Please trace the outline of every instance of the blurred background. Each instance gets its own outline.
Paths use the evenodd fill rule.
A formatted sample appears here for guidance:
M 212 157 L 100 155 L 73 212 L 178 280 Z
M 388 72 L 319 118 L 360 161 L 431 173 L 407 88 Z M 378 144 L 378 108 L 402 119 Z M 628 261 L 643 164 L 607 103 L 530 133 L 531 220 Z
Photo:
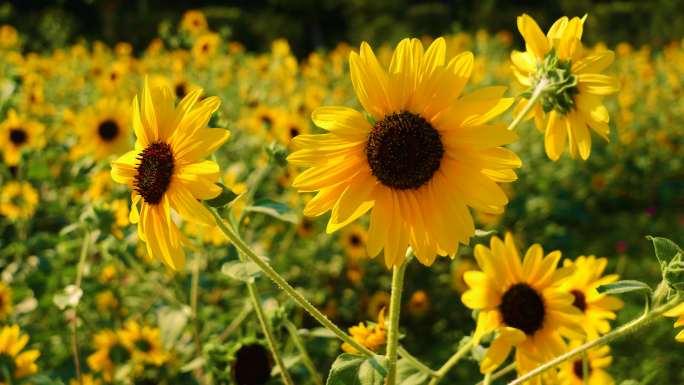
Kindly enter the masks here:
M 684 0 L 621 1 L 579 0 L 543 1 L 539 0 L 423 1 L 391 0 L 247 0 L 220 1 L 140 0 L 53 0 L 27 1 L 13 0 L 0 5 L 0 23 L 10 24 L 29 37 L 24 48 L 37 51 L 42 49 L 74 43 L 82 39 L 90 40 L 97 39 L 111 45 L 121 41 L 131 42 L 137 51 L 145 48 L 152 38 L 168 33 L 188 8 L 200 9 L 205 13 L 211 26 L 232 40 L 241 42 L 250 50 L 267 50 L 275 38 L 286 38 L 297 56 L 301 57 L 318 48 L 331 48 L 341 41 L 357 44 L 362 39 L 376 44 L 388 41 L 396 41 L 405 36 L 437 35 L 482 29 L 492 32 L 512 29 L 516 15 L 527 12 L 542 25 L 549 25 L 560 16 L 591 14 L 585 40 L 589 44 L 601 41 L 611 45 L 625 41 L 637 45 L 648 44 L 657 48 L 684 35 Z

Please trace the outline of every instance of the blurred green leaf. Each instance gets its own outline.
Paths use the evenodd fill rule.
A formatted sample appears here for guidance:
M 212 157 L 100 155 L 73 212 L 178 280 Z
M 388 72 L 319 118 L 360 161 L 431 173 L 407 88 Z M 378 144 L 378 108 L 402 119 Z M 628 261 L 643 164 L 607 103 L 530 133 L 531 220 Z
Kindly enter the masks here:
M 646 291 L 650 292 L 652 291 L 651 287 L 647 284 L 643 282 L 635 280 L 624 280 L 602 285 L 598 289 L 600 293 L 607 294 L 620 294 L 637 291 Z
M 251 212 L 255 212 L 265 214 L 280 220 L 287 222 L 296 224 L 298 221 L 297 217 L 291 208 L 285 204 L 268 199 L 262 199 L 255 201 L 253 205 L 247 207 L 245 210 Z
M 231 261 L 224 264 L 221 269 L 222 273 L 233 279 L 247 283 L 251 283 L 261 274 L 261 270 L 257 265 L 252 262 Z
M 231 189 L 220 183 L 215 183 L 222 188 L 222 192 L 216 197 L 212 199 L 204 201 L 210 206 L 218 208 L 226 205 L 236 199 L 238 195 L 234 193 Z
M 378 356 L 368 359 L 364 357 L 347 353 L 342 353 L 333 364 L 330 370 L 326 385 L 383 385 L 386 372 L 386 368 L 379 362 L 384 361 L 384 357 Z

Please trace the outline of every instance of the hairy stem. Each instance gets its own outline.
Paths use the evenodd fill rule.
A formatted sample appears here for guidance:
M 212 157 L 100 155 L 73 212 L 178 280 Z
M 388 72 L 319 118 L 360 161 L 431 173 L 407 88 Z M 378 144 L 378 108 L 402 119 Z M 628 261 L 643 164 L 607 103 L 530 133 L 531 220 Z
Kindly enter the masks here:
M 459 348 L 436 372 L 436 375 L 428 385 L 434 385 L 438 384 L 449 371 L 464 357 L 470 352 L 474 345 L 473 340 L 471 339 L 461 346 Z
M 386 381 L 386 385 L 395 385 L 396 379 L 396 363 L 398 354 L 399 321 L 400 317 L 401 301 L 404 281 L 405 271 L 412 254 L 412 249 L 409 247 L 406 252 L 406 258 L 398 265 L 394 266 L 392 279 L 391 290 L 387 344 L 386 356 L 388 364 L 388 372 Z
M 286 319 L 285 325 L 289 332 L 295 345 L 299 351 L 303 363 L 309 372 L 312 378 L 313 382 L 317 385 L 323 385 L 323 381 L 316 369 L 307 351 L 303 341 L 299 335 L 296 326 L 290 321 Z
M 507 128 L 512 131 L 528 114 L 532 109 L 541 95 L 542 95 L 547 86 L 549 82 L 546 78 L 542 78 L 536 86 L 532 94 L 532 95 L 523 109 L 514 119 Z

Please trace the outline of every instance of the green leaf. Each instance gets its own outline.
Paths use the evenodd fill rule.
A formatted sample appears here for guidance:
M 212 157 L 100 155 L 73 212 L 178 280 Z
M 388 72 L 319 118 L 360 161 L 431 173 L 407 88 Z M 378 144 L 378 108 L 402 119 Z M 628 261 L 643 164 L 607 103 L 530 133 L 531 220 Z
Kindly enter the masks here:
M 411 364 L 408 360 L 404 359 L 399 359 L 397 362 L 397 385 L 423 385 L 427 383 L 429 379 L 428 375 L 425 373 L 420 371 Z
M 296 215 L 290 207 L 285 204 L 268 199 L 261 199 L 256 201 L 250 206 L 245 209 L 247 211 L 261 213 L 283 221 L 296 224 L 298 220 Z
M 681 248 L 676 244 L 672 241 L 666 238 L 660 237 L 647 236 L 646 238 L 652 241 L 654 245 L 656 256 L 661 264 L 668 264 L 675 256 L 677 254 L 682 252 Z
M 277 165 L 284 168 L 287 164 L 287 160 L 288 152 L 286 148 L 282 145 L 276 142 L 272 142 L 266 149 L 266 153 L 268 154 L 269 159 L 269 163 Z
M 250 283 L 254 282 L 255 278 L 261 274 L 261 270 L 257 265 L 250 261 L 245 262 L 237 261 L 232 261 L 224 264 L 221 269 L 221 272 L 229 277 L 246 283 Z
M 653 242 L 656 255 L 660 263 L 663 278 L 672 289 L 679 290 L 684 290 L 684 251 L 676 244 L 667 238 L 657 237 L 646 237 Z
M 327 385 L 383 385 L 386 373 L 386 369 L 383 365 L 384 357 L 378 356 L 371 358 L 365 358 L 365 357 L 347 353 L 342 353 L 336 360 L 331 367 L 326 384 Z
M 640 291 L 646 291 L 651 292 L 652 290 L 649 285 L 643 282 L 635 280 L 624 280 L 602 285 L 597 289 L 603 294 L 620 294 L 629 292 Z
M 212 199 L 205 201 L 209 206 L 219 208 L 217 207 L 222 207 L 231 202 L 237 198 L 237 194 L 236 194 L 229 188 L 220 183 L 215 184 L 222 188 L 222 192 L 216 197 Z

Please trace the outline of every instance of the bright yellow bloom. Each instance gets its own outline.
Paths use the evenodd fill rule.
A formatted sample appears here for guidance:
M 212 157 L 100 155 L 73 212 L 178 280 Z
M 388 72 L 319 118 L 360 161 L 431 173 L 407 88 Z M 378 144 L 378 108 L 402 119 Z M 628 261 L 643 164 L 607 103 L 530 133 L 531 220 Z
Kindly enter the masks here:
M 3 153 L 3 157 L 6 164 L 13 166 L 18 164 L 23 149 L 41 149 L 45 144 L 45 139 L 44 134 L 45 128 L 43 124 L 39 122 L 31 120 L 24 116 L 18 115 L 14 110 L 10 110 L 8 114 L 7 119 L 0 124 L 0 149 Z
M 605 370 L 612 362 L 612 358 L 610 354 L 610 347 L 606 345 L 601 347 L 588 351 L 588 380 L 587 385 L 614 385 L 614 380 Z M 568 361 L 560 366 L 558 374 L 558 385 L 584 385 L 583 376 L 583 362 L 581 357 L 573 361 Z M 569 347 L 573 349 L 581 345 L 579 341 L 573 341 Z
M 340 240 L 345 253 L 350 259 L 354 260 L 366 256 L 366 241 L 367 235 L 365 230 L 361 226 L 353 225 L 345 229 Z
M 182 18 L 180 26 L 182 30 L 188 31 L 190 33 L 194 35 L 195 34 L 201 33 L 207 30 L 208 24 L 204 14 L 198 10 L 189 10 L 184 13 Z
M 437 255 L 455 256 L 459 243 L 467 244 L 475 232 L 469 206 L 487 212 L 501 212 L 508 200 L 496 182 L 511 182 L 517 178 L 513 169 L 522 165 L 517 155 L 501 146 L 515 141 L 518 137 L 503 125 L 488 123 L 511 106 L 512 99 L 502 98 L 505 87 L 486 88 L 461 96 L 472 70 L 474 56 L 469 52 L 462 53 L 446 63 L 446 42 L 440 37 L 425 52 L 419 39 L 404 39 L 394 51 L 388 71 L 383 69 L 368 44 L 363 43 L 359 53 L 350 53 L 351 79 L 358 98 L 372 122 L 362 113 L 348 107 L 320 107 L 312 113 L 313 123 L 329 132 L 321 135 L 299 135 L 291 141 L 293 150 L 288 159 L 292 164 L 311 167 L 294 178 L 293 186 L 304 192 L 319 191 L 307 204 L 303 213 L 308 216 L 317 216 L 332 210 L 326 232 L 331 233 L 347 225 L 372 209 L 367 246 L 368 255 L 375 258 L 383 248 L 387 267 L 403 262 L 406 249 L 410 244 L 419 261 L 426 265 L 432 264 Z
M 18 325 L 4 326 L 0 331 L 0 358 L 2 358 L 2 362 L 8 362 L 5 360 L 11 360 L 14 369 L 13 378 L 15 380 L 37 373 L 38 368 L 35 362 L 40 355 L 39 350 L 24 350 L 29 340 L 29 336 L 25 334 L 20 334 L 20 329 Z
M 537 365 L 564 352 L 566 347 L 561 335 L 584 336 L 584 331 L 579 323 L 581 314 L 573 305 L 574 296 L 561 290 L 559 285 L 574 271 L 573 267 L 555 269 L 561 257 L 560 251 L 554 251 L 546 255 L 539 244 L 534 244 L 528 249 L 522 262 L 518 250 L 510 233 L 506 233 L 505 242 L 495 236 L 490 239 L 490 249 L 480 244 L 475 247 L 475 258 L 482 271 L 466 271 L 463 278 L 470 289 L 462 295 L 462 302 L 469 308 L 479 311 L 476 330 L 473 337 L 476 342 L 484 335 L 493 332 L 497 333 L 479 367 L 482 373 L 492 372 L 505 361 L 512 348 L 516 348 L 515 362 L 519 373 L 525 373 Z
M 679 327 L 684 326 L 684 303 L 677 306 L 664 314 L 665 316 L 669 317 L 673 317 L 678 318 L 674 325 L 675 328 Z M 681 330 L 675 337 L 676 341 L 684 343 L 684 330 Z
M 87 357 L 87 362 L 92 371 L 101 372 L 103 379 L 107 382 L 112 382 L 115 367 L 125 363 L 130 359 L 131 355 L 121 341 L 117 333 L 111 330 L 103 330 L 94 335 L 94 344 L 96 351 Z
M 73 156 L 79 157 L 85 154 L 91 154 L 95 159 L 102 160 L 114 155 L 120 155 L 130 148 L 130 108 L 129 104 L 116 99 L 100 99 L 95 105 L 83 111 L 80 115 L 75 128 L 79 135 L 79 141 L 72 150 Z
M 140 325 L 134 321 L 127 321 L 123 329 L 118 332 L 122 344 L 128 349 L 131 354 L 133 359 L 139 362 L 160 366 L 169 359 L 169 353 L 163 348 L 159 329 Z
M 609 320 L 614 320 L 616 316 L 615 312 L 623 307 L 623 303 L 619 298 L 599 293 L 597 289 L 599 286 L 614 282 L 620 278 L 617 274 L 602 276 L 607 264 L 607 259 L 593 256 L 580 256 L 575 261 L 565 260 L 563 266 L 575 266 L 575 271 L 561 286 L 561 290 L 574 296 L 573 305 L 584 313 L 584 318 L 581 323 L 589 339 L 597 338 L 599 334 L 604 334 L 610 331 L 610 325 Z
M 12 291 L 10 287 L 1 282 L 0 283 L 0 321 L 4 321 L 12 314 L 13 310 L 12 295 Z
M 209 210 L 198 201 L 215 197 L 221 193 L 221 188 L 215 184 L 221 173 L 216 162 L 205 159 L 229 138 L 230 132 L 224 129 L 205 128 L 212 114 L 218 109 L 220 102 L 217 97 L 208 97 L 200 101 L 201 90 L 191 92 L 175 107 L 175 96 L 169 88 L 150 89 L 146 82 L 141 95 L 134 100 L 133 113 L 133 126 L 137 139 L 134 150 L 127 153 L 112 163 L 111 175 L 116 182 L 126 184 L 133 190 L 130 223 L 138 223 L 138 235 L 146 244 L 148 253 L 175 270 L 184 268 L 185 256 L 182 244 L 187 241 L 171 218 L 171 208 L 185 220 L 214 226 L 215 222 Z
M 35 212 L 39 199 L 38 192 L 27 182 L 10 181 L 5 184 L 0 191 L 0 215 L 3 215 L 13 221 L 20 219 L 27 219 L 32 217 Z
M 95 378 L 91 375 L 90 374 L 86 374 L 81 377 L 81 382 L 77 379 L 71 379 L 69 383 L 69 385 L 101 385 L 101 381 L 100 380 Z
M 208 33 L 198 37 L 194 43 L 192 48 L 192 52 L 193 56 L 198 63 L 199 64 L 206 64 L 210 58 L 215 55 L 221 41 L 219 35 L 215 33 Z
M 557 20 L 545 36 L 531 16 L 524 14 L 517 19 L 518 28 L 526 43 L 526 52 L 513 51 L 511 55 L 514 73 L 518 81 L 532 90 L 543 81 L 554 88 L 548 92 L 544 92 L 532 112 L 538 129 L 545 133 L 545 147 L 548 157 L 554 161 L 558 159 L 563 152 L 567 140 L 570 154 L 574 159 L 578 155 L 585 160 L 589 157 L 591 149 L 591 137 L 588 126 L 607 141 L 610 129 L 608 109 L 601 103 L 604 96 L 617 92 L 619 88 L 617 79 L 600 73 L 612 63 L 614 56 L 613 52 L 606 50 L 594 53 L 587 52 L 581 42 L 585 17 L 581 19 L 576 17 L 570 19 L 563 17 Z M 521 105 L 527 104 L 527 100 L 522 100 Z
M 17 30 L 13 26 L 9 25 L 0 25 L 0 48 L 11 48 L 17 45 L 18 41 L 18 35 Z
M 386 333 L 384 312 L 384 308 L 380 310 L 378 317 L 378 323 L 372 326 L 368 326 L 362 322 L 355 326 L 349 328 L 349 333 L 354 340 L 371 350 L 375 351 L 386 343 Z M 342 344 L 342 348 L 345 352 L 352 353 L 358 353 L 356 349 L 347 343 L 346 342 Z

